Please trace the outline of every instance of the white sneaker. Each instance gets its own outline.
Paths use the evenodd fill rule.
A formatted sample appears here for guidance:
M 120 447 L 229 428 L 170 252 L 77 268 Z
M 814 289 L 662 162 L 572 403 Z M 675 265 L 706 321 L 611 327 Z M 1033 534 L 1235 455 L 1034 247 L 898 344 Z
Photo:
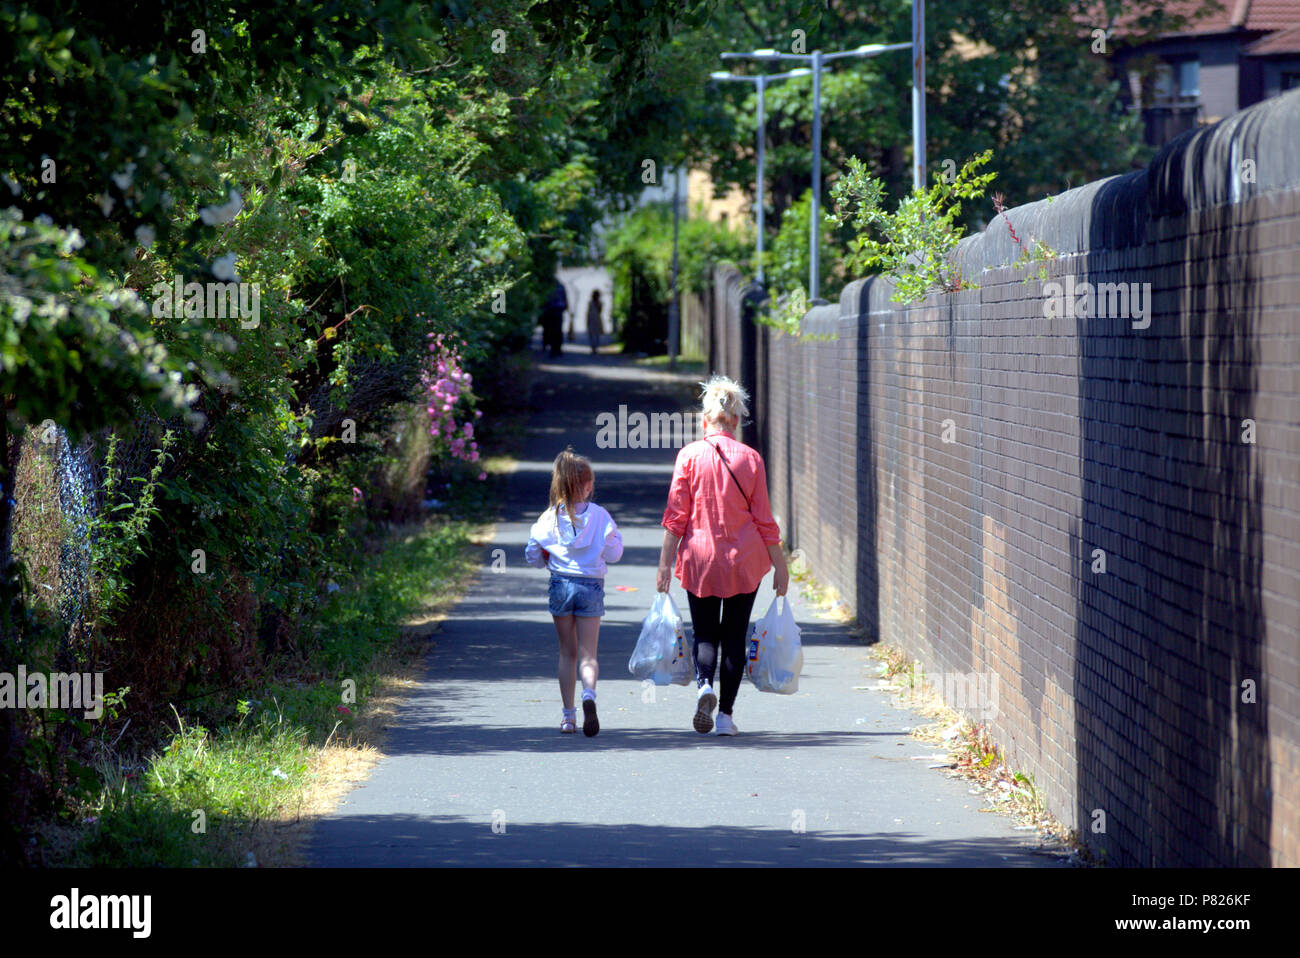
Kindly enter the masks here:
M 699 734 L 707 734 L 713 727 L 712 713 L 717 704 L 717 697 L 710 684 L 706 683 L 699 691 L 697 701 L 697 710 L 693 720 L 693 727 Z
M 731 716 L 724 713 L 719 713 L 717 719 L 717 725 L 716 734 L 733 736 L 739 733 L 739 731 Z

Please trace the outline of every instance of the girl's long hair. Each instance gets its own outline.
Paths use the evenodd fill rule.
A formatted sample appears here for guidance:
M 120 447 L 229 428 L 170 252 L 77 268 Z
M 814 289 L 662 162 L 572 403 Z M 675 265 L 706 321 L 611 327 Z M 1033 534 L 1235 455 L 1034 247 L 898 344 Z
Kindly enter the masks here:
M 563 503 L 571 522 L 575 521 L 574 506 L 582 501 L 582 496 L 586 483 L 593 478 L 593 473 L 589 460 L 585 457 L 575 454 L 570 445 L 555 458 L 550 489 L 550 507 L 555 510 L 558 519 L 557 504 Z

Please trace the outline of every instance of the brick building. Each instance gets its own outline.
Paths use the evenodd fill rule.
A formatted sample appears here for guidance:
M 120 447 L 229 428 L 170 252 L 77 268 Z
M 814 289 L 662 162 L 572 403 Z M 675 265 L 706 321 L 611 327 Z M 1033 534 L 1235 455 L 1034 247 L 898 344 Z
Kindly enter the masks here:
M 1173 0 L 1159 5 L 1166 14 L 1189 17 L 1189 22 L 1177 32 L 1163 33 L 1146 42 L 1133 44 L 1127 40 L 1136 30 L 1137 17 L 1149 4 L 1136 5 L 1111 24 L 1096 16 L 1086 26 L 1105 26 L 1116 71 L 1125 82 L 1127 104 L 1142 111 L 1145 142 L 1160 147 L 1187 129 L 1215 122 L 1242 109 L 1300 85 L 1300 3 L 1295 0 L 1220 0 L 1221 9 L 1196 17 L 1205 0 Z

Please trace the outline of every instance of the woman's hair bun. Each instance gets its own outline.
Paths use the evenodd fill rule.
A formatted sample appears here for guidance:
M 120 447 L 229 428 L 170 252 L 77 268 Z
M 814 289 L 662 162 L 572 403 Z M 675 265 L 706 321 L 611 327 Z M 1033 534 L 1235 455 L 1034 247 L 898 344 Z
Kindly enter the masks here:
M 702 400 L 702 413 L 711 421 L 727 420 L 737 423 L 749 413 L 747 405 L 749 395 L 742 386 L 726 376 L 714 375 L 708 381 L 699 383 L 703 387 Z

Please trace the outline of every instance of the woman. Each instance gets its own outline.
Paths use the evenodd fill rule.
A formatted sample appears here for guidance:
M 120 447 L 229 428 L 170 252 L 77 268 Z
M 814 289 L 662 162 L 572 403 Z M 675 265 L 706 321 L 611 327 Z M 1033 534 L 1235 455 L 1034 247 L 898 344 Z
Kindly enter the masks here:
M 715 375 L 704 386 L 701 413 L 705 437 L 682 447 L 677 457 L 662 523 L 666 530 L 658 570 L 657 590 L 667 592 L 671 584 L 670 563 L 687 593 L 693 628 L 698 702 L 692 726 L 703 735 L 713 728 L 712 708 L 718 705 L 717 735 L 736 735 L 733 708 L 745 665 L 747 629 L 758 586 L 769 568 L 775 567 L 773 586 L 779 596 L 787 594 L 788 574 L 777 525 L 771 514 L 764 464 L 760 454 L 733 436 L 742 416 L 748 415 L 746 392 L 733 380 Z M 712 687 L 720 647 L 722 663 L 720 702 Z
M 602 313 L 603 309 L 600 290 L 596 289 L 592 292 L 587 311 L 587 328 L 590 340 L 592 353 L 594 355 L 598 352 L 598 348 L 603 331 Z

